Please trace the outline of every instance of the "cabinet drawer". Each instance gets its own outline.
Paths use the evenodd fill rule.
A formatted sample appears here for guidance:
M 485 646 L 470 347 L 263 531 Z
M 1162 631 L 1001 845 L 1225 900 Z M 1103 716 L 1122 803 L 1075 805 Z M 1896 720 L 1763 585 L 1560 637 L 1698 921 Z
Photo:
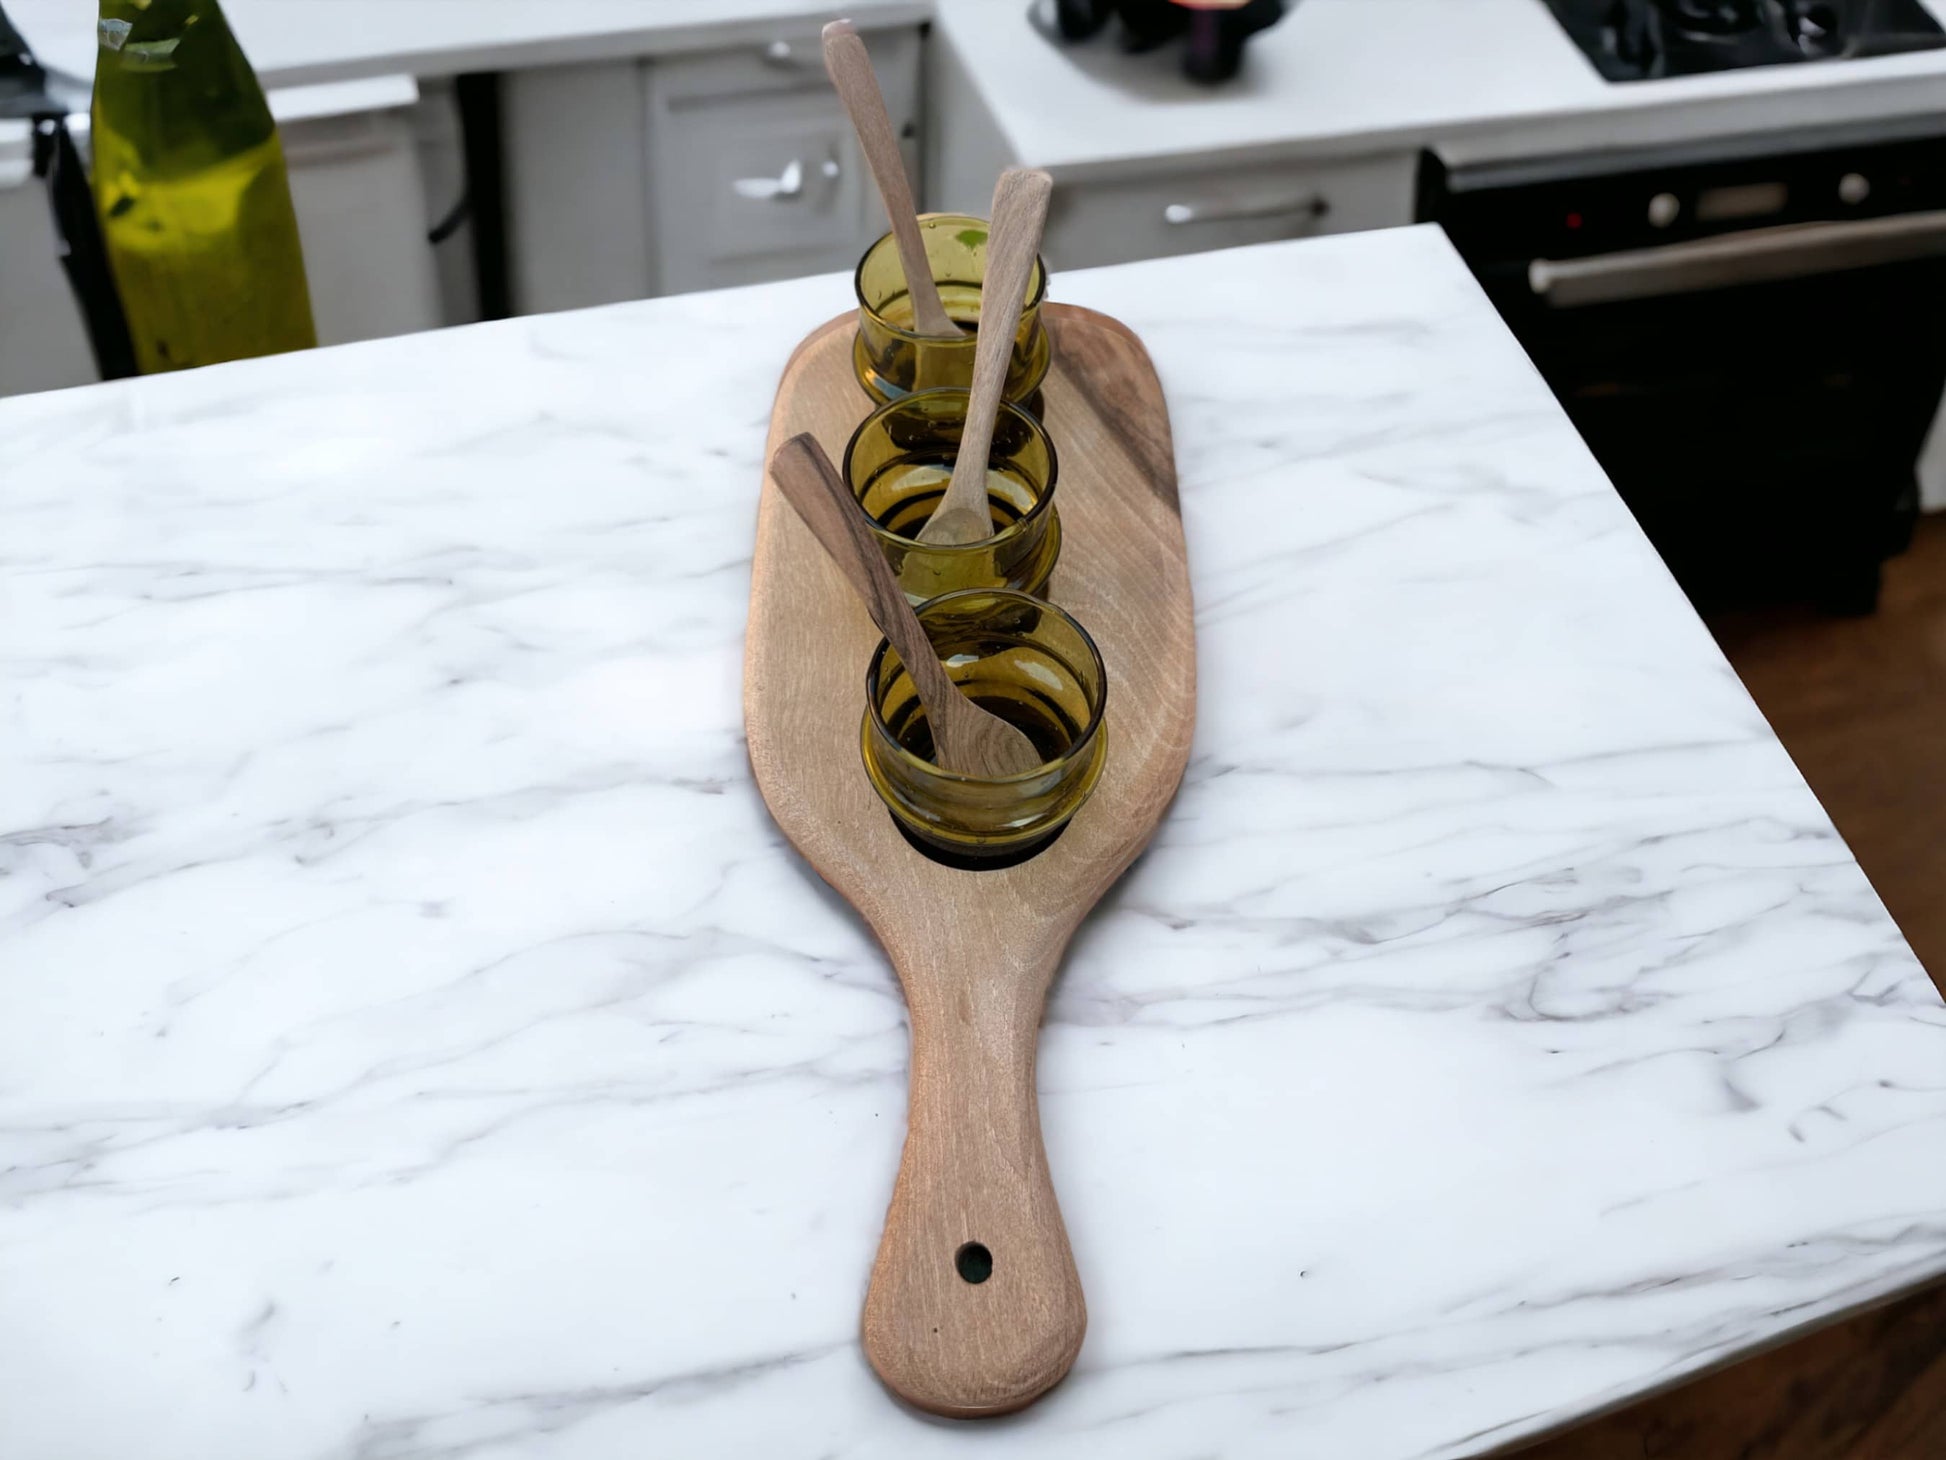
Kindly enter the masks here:
M 759 39 L 720 50 L 663 56 L 654 60 L 655 84 L 664 102 L 678 104 L 687 101 L 726 102 L 741 96 L 754 96 L 793 91 L 830 91 L 818 28 L 786 23 Z M 864 36 L 876 66 L 893 43 L 917 38 L 917 30 L 868 33 Z
M 652 62 L 645 94 L 651 224 L 658 292 L 680 292 L 849 267 L 884 227 L 881 207 L 844 113 L 823 71 L 816 31 L 735 50 Z M 910 28 L 866 35 L 893 121 L 906 138 L 909 169 L 917 169 L 920 33 Z
M 1175 172 L 1136 179 L 1057 185 L 1048 221 L 1046 254 L 1053 268 L 1087 267 L 1275 240 L 1408 224 L 1412 221 L 1416 155 L 1402 153 L 1345 162 L 1256 166 L 1236 169 Z

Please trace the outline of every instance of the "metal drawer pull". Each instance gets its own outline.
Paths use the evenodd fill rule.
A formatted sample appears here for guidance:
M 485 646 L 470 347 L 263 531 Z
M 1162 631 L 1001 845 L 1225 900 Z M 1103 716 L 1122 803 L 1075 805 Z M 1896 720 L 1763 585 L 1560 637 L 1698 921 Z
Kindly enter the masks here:
M 747 178 L 733 180 L 731 185 L 737 196 L 758 201 L 794 201 L 803 195 L 805 170 L 801 159 L 792 159 L 777 178 Z M 819 165 L 819 175 L 827 180 L 835 180 L 841 175 L 841 167 L 837 159 L 827 159 Z
M 1176 226 L 1297 216 L 1316 220 L 1329 213 L 1329 205 L 1323 197 L 1312 192 L 1295 197 L 1231 205 L 1218 205 L 1174 203 L 1164 207 L 1163 218 L 1166 224 Z
M 784 40 L 774 40 L 764 46 L 760 54 L 765 65 L 782 70 L 799 70 L 822 64 L 821 53 L 815 45 L 809 46 L 805 54 L 799 54 L 791 42 Z
M 1741 284 L 1779 280 L 1946 254 L 1946 209 L 1856 221 L 1783 225 L 1679 244 L 1566 260 L 1535 259 L 1529 264 L 1528 279 L 1532 292 L 1561 308 L 1689 292 Z

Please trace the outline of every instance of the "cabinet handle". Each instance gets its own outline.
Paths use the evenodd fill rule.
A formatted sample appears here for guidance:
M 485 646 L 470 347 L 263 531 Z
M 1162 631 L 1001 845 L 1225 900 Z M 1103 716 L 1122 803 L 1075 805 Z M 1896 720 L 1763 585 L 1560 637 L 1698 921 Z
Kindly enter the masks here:
M 794 201 L 802 196 L 804 190 L 805 168 L 801 159 L 792 159 L 777 178 L 746 178 L 733 180 L 731 186 L 739 197 L 757 201 Z M 835 158 L 828 158 L 818 165 L 818 174 L 828 181 L 835 181 L 841 174 L 841 166 Z
M 822 65 L 821 52 L 814 46 L 807 49 L 807 54 L 800 54 L 791 42 L 782 39 L 769 42 L 760 51 L 763 64 L 777 69 L 794 71 Z
M 1174 226 L 1275 218 L 1287 216 L 1297 216 L 1316 220 L 1329 213 L 1329 203 L 1319 194 L 1307 193 L 1295 197 L 1227 205 L 1173 203 L 1163 209 L 1164 223 Z

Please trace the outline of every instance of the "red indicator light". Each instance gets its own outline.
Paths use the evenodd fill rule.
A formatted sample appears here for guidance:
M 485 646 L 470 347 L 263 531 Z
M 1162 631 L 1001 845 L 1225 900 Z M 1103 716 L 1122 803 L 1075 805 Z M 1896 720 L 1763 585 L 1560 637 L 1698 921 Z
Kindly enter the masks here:
M 1579 230 L 1583 224 L 1583 217 L 1581 212 L 1568 212 L 1565 218 L 1565 226 L 1571 230 Z

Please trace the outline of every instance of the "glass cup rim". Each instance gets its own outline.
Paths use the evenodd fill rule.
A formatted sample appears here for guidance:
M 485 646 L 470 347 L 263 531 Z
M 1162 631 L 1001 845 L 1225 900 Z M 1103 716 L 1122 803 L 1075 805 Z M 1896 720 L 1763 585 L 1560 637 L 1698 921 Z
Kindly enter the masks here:
M 969 543 L 939 544 L 927 543 L 886 528 L 871 517 L 855 489 L 852 472 L 853 454 L 866 429 L 879 419 L 912 402 L 948 394 L 970 399 L 970 389 L 957 386 L 936 386 L 895 398 L 874 409 L 855 429 L 847 443 L 840 468 L 857 509 L 873 533 L 904 550 L 950 557 L 956 554 L 988 551 L 1026 532 L 1052 505 L 1059 477 L 1059 459 L 1052 437 L 1040 421 L 1016 403 L 1001 400 L 1000 410 L 1018 416 L 1042 442 L 1049 458 L 1046 480 L 1029 510 L 997 532 Z
M 920 604 L 914 611 L 923 624 L 925 614 L 935 607 L 974 595 L 1015 600 L 1058 615 L 1074 631 L 1097 668 L 1100 687 L 1088 725 L 1061 756 L 1007 777 L 985 777 L 950 771 L 905 749 L 892 735 L 879 712 L 875 687 L 885 655 L 893 648 L 883 637 L 868 665 L 865 678 L 866 716 L 879 742 L 905 764 L 931 778 L 959 785 L 1002 786 L 1023 783 L 1077 763 L 1088 753 L 1099 734 L 1108 703 L 1109 683 L 1105 663 L 1091 634 L 1074 616 L 1055 604 L 1009 588 L 967 588 L 941 594 Z
M 878 327 L 901 339 L 920 344 L 961 343 L 970 347 L 978 337 L 963 332 L 959 337 L 927 334 L 895 324 L 885 318 L 866 298 L 863 288 L 863 271 L 867 261 L 878 248 L 894 238 L 889 230 L 872 243 L 862 254 L 853 274 L 854 294 L 860 309 L 871 318 Z M 1023 306 L 1022 318 L 1032 315 L 1046 299 L 1048 272 L 1043 258 L 1037 252 L 1033 277 L 1038 282 L 1035 291 Z M 945 212 L 917 214 L 920 223 L 932 220 L 965 222 L 990 227 L 990 220 L 974 215 Z

